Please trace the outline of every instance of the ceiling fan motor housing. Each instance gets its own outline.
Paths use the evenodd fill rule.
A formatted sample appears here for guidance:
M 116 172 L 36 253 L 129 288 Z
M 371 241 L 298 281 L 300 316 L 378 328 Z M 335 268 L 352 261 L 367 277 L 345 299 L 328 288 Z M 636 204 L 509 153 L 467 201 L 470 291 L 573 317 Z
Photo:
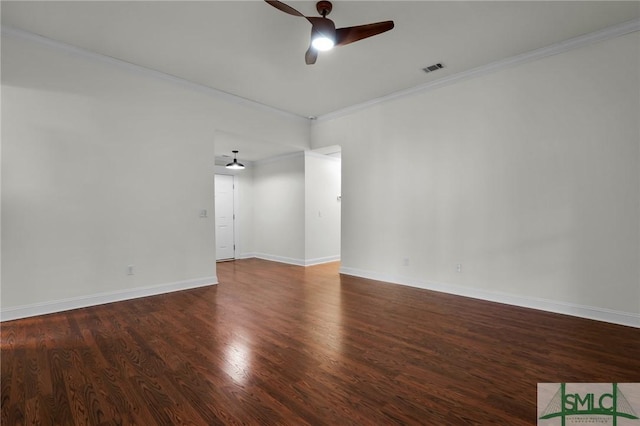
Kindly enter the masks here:
M 329 19 L 321 19 L 319 17 L 312 27 L 312 37 L 317 34 L 334 39 L 335 39 L 335 24 Z
M 322 0 L 317 2 L 316 6 L 317 12 L 324 17 L 325 17 L 331 13 L 332 9 L 332 4 L 330 1 Z

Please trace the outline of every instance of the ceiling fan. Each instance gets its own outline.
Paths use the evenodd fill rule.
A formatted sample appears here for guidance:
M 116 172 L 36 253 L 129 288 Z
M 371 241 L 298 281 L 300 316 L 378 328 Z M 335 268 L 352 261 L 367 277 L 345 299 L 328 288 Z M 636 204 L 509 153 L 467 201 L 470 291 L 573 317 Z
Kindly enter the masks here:
M 336 30 L 334 22 L 326 17 L 332 11 L 332 2 L 323 0 L 317 2 L 316 8 L 321 17 L 310 17 L 306 16 L 290 6 L 277 0 L 264 0 L 274 7 L 288 14 L 305 18 L 312 24 L 311 37 L 311 44 L 305 55 L 305 60 L 306 64 L 310 65 L 316 62 L 319 51 L 329 50 L 335 46 L 341 46 L 391 30 L 394 26 L 393 21 L 386 21 L 350 27 L 338 28 Z

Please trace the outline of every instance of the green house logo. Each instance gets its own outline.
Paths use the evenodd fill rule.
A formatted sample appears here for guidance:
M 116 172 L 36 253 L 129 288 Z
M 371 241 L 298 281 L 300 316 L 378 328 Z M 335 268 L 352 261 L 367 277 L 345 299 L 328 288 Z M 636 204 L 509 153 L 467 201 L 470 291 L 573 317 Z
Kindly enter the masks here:
M 564 426 L 568 423 L 573 424 L 610 424 L 618 426 L 620 420 L 624 419 L 626 425 L 629 420 L 640 425 L 639 418 L 629 400 L 620 389 L 617 383 L 603 384 L 571 384 L 562 383 L 558 384 L 538 384 L 539 394 L 542 385 L 558 386 L 557 390 L 538 418 L 538 425 L 559 423 L 544 423 L 539 420 L 556 419 L 560 421 L 560 425 Z M 630 384 L 635 385 L 633 394 L 634 402 L 638 395 L 639 384 Z

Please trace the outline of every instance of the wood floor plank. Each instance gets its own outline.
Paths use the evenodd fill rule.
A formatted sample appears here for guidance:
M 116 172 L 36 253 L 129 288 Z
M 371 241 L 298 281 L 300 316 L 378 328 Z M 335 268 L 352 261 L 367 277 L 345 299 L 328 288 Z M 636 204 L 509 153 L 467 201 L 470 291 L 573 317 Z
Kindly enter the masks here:
M 537 382 L 640 382 L 640 330 L 626 327 L 340 275 L 336 263 L 305 268 L 254 259 L 217 264 L 219 285 L 3 323 L 0 332 L 2 424 L 82 425 L 177 424 L 212 425 L 336 425 L 424 424 L 429 425 L 494 424 L 514 426 L 535 424 Z

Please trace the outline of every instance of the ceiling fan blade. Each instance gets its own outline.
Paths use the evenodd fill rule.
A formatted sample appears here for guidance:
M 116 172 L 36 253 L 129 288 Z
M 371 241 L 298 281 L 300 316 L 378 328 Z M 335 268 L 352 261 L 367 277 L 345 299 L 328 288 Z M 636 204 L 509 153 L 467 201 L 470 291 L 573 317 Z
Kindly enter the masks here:
M 394 21 L 385 21 L 381 22 L 363 25 L 336 29 L 336 46 L 341 46 L 373 36 L 390 30 L 394 28 Z
M 316 61 L 318 56 L 318 51 L 312 47 L 310 46 L 305 54 L 305 61 L 307 65 L 310 65 L 315 64 Z
M 271 5 L 277 9 L 291 15 L 296 16 L 303 17 L 309 21 L 313 26 L 315 20 L 324 18 L 308 17 L 306 16 L 292 7 L 286 4 L 276 0 L 265 0 L 265 2 Z
M 313 25 L 322 25 L 322 23 L 326 21 L 330 21 L 330 19 L 329 18 L 317 17 L 311 17 L 305 16 L 306 19 Z
M 305 17 L 305 15 L 304 15 L 292 7 L 286 4 L 276 0 L 265 0 L 267 3 L 280 10 L 288 14 L 296 16 Z

